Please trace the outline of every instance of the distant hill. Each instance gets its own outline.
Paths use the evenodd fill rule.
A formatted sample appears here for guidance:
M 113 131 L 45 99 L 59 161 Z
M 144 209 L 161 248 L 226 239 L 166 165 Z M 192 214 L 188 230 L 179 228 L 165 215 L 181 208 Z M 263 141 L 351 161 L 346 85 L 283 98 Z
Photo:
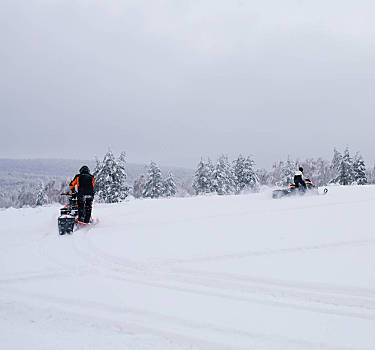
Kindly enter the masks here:
M 79 170 L 82 165 L 86 165 L 93 171 L 95 166 L 95 161 L 91 160 L 56 159 L 0 159 L 0 178 L 2 182 L 11 183 L 19 181 L 23 182 L 27 179 L 32 182 L 47 178 L 68 179 L 73 177 Z M 184 180 L 190 178 L 193 174 L 193 170 L 179 167 L 160 167 L 165 176 L 168 172 L 172 172 L 177 179 Z M 146 164 L 141 164 L 127 163 L 126 168 L 129 183 L 131 184 L 138 175 L 146 172 L 147 166 Z

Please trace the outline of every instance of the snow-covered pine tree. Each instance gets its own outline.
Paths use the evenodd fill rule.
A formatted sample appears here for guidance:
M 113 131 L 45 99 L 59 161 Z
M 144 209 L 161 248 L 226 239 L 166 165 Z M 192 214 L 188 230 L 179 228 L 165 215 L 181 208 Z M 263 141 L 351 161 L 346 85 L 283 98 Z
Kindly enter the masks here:
M 233 171 L 232 167 L 228 160 L 227 156 L 223 155 L 219 157 L 219 158 L 215 167 L 213 171 L 212 178 L 212 182 L 214 191 L 219 195 L 230 194 L 235 192 L 235 183 Z
M 115 203 L 124 200 L 128 195 L 129 189 L 126 183 L 125 158 L 125 154 L 123 151 L 117 161 L 111 151 L 109 150 L 104 157 L 102 162 L 97 161 L 96 167 L 94 173 L 96 194 L 100 201 L 107 203 Z
M 354 181 L 353 166 L 353 162 L 349 152 L 348 146 L 345 150 L 340 163 L 339 169 L 338 182 L 342 185 L 350 185 Z
M 208 183 L 208 193 L 212 193 L 215 192 L 215 188 L 214 183 L 213 176 L 215 168 L 214 164 L 213 163 L 209 157 L 206 162 L 206 165 L 209 182 Z
M 236 161 L 234 161 L 233 171 L 234 173 L 235 187 L 235 191 L 237 194 L 247 190 L 255 191 L 259 188 L 259 181 L 256 173 L 254 169 L 254 161 L 249 157 L 245 158 L 240 154 Z
M 288 161 L 282 162 L 280 174 L 280 179 L 278 185 L 281 186 L 287 186 L 294 182 L 294 177 L 295 173 L 298 168 L 296 162 L 290 160 L 289 156 L 287 160 Z
M 212 164 L 210 160 L 209 159 L 206 163 L 203 159 L 201 159 L 197 167 L 194 178 L 193 183 L 193 187 L 197 195 L 202 194 L 208 193 L 212 192 Z
M 243 190 L 245 186 L 244 175 L 245 162 L 245 158 L 240 154 L 237 159 L 233 162 L 233 172 L 235 184 L 235 193 L 238 194 Z
M 366 168 L 365 163 L 360 153 L 358 152 L 357 151 L 353 164 L 353 171 L 354 179 L 358 185 L 363 185 L 367 184 Z
M 331 167 L 333 174 L 332 178 L 330 182 L 333 183 L 338 183 L 339 181 L 339 177 L 341 164 L 343 156 L 341 154 L 335 147 L 334 149 L 334 153 L 333 158 L 331 163 Z
M 122 151 L 117 161 L 117 173 L 116 171 L 117 176 L 116 178 L 118 185 L 120 196 L 120 200 L 124 200 L 129 194 L 129 188 L 126 184 L 127 175 L 126 170 L 126 152 Z
M 164 185 L 160 168 L 153 162 L 151 162 L 146 180 L 144 187 L 143 193 L 143 197 L 148 198 L 158 198 L 162 196 L 163 196 L 164 190 Z
M 35 206 L 40 206 L 44 205 L 48 203 L 48 197 L 45 190 L 45 185 L 44 187 L 43 183 L 39 183 L 36 190 L 35 199 Z
M 168 176 L 168 177 L 164 179 L 164 191 L 163 195 L 164 197 L 168 197 L 175 196 L 177 191 L 177 189 L 173 175 L 170 172 Z

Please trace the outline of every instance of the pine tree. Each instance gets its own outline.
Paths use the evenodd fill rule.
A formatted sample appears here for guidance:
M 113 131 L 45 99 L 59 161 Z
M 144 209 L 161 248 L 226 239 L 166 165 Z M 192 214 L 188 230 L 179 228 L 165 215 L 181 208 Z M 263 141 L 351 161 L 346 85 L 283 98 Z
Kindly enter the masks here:
M 151 162 L 146 180 L 144 187 L 143 193 L 143 197 L 148 198 L 158 198 L 162 196 L 163 196 L 164 190 L 164 185 L 160 169 L 154 162 Z
M 164 191 L 163 195 L 164 197 L 168 197 L 175 196 L 177 191 L 177 189 L 173 175 L 170 172 L 168 176 L 164 181 Z
M 287 186 L 294 182 L 294 176 L 297 168 L 297 164 L 288 158 L 286 162 L 282 162 L 280 173 L 280 180 L 278 184 L 280 186 Z
M 215 192 L 215 189 L 213 176 L 215 168 L 215 167 L 210 158 L 208 158 L 206 164 L 208 180 L 208 193 L 212 193 Z
M 129 194 L 129 188 L 126 184 L 127 177 L 126 168 L 126 154 L 123 150 L 117 160 L 116 178 L 115 178 L 117 186 L 117 191 L 119 194 L 119 200 L 125 200 L 126 198 Z
M 212 192 L 212 165 L 209 159 L 206 163 L 202 158 L 197 167 L 194 178 L 193 185 L 192 185 L 197 195 L 202 194 L 208 193 Z
M 250 157 L 244 158 L 241 154 L 234 163 L 233 172 L 234 172 L 235 188 L 236 193 L 240 193 L 247 190 L 251 190 L 253 191 L 257 190 L 259 185 L 259 181 L 254 168 L 254 161 Z
M 353 167 L 353 171 L 354 179 L 358 185 L 363 185 L 367 184 L 366 168 L 365 165 L 364 161 L 360 153 L 358 152 L 357 152 L 354 160 Z
M 124 200 L 128 195 L 129 189 L 126 184 L 125 157 L 125 152 L 121 153 L 119 158 L 116 160 L 112 152 L 109 150 L 104 157 L 102 162 L 97 161 L 96 167 L 94 173 L 96 194 L 99 198 L 99 200 L 108 203 L 115 203 Z
M 342 158 L 343 158 L 340 152 L 335 148 L 334 149 L 334 153 L 333 158 L 331 163 L 331 167 L 333 174 L 332 178 L 330 182 L 333 183 L 337 183 L 339 182 L 340 166 L 341 168 Z
M 36 206 L 40 206 L 44 205 L 48 203 L 48 198 L 45 189 L 44 185 L 41 182 L 36 189 L 35 204 Z
M 218 160 L 213 172 L 212 177 L 212 182 L 214 191 L 219 195 L 230 194 L 235 192 L 235 182 L 234 177 L 233 170 L 228 160 L 227 156 L 222 155 Z
M 350 149 L 346 148 L 342 157 L 339 168 L 338 182 L 342 185 L 350 185 L 354 181 L 353 166 L 352 158 L 350 157 L 349 150 Z

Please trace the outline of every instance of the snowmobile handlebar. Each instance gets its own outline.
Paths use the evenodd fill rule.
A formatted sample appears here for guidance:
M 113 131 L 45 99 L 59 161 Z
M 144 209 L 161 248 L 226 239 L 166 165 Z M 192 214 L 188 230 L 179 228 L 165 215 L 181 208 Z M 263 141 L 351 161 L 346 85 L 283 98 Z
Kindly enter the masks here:
M 76 192 L 72 193 L 70 192 L 65 192 L 67 193 L 62 193 L 59 195 L 63 196 L 67 196 L 74 197 L 76 194 Z

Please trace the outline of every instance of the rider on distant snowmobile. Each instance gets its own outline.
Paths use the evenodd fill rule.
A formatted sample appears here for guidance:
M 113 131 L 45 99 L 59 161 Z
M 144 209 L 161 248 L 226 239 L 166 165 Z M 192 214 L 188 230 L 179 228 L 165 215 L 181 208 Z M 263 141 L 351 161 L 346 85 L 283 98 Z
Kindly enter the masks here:
M 91 175 L 88 167 L 85 165 L 80 168 L 80 174 L 77 174 L 71 182 L 69 186 L 73 194 L 76 194 L 75 188 L 77 187 L 78 213 L 78 219 L 80 222 L 89 223 L 91 216 L 92 204 L 94 196 L 94 191 L 95 181 L 93 175 Z
M 298 172 L 297 170 L 294 176 L 294 183 L 296 187 L 296 188 L 300 189 L 304 191 L 306 190 L 306 185 L 302 167 L 299 167 L 299 168 Z

